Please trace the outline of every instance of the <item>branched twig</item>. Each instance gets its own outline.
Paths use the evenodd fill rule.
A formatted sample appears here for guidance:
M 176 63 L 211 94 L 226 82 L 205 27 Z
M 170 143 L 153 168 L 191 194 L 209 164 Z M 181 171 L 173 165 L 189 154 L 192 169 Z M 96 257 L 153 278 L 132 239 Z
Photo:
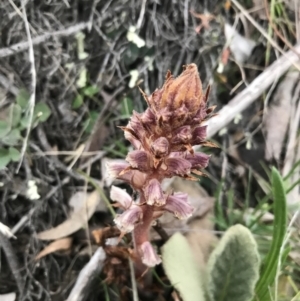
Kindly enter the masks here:
M 19 89 L 15 86 L 4 76 L 0 74 L 0 84 L 8 91 L 15 96 L 17 96 L 19 92 Z
M 15 253 L 9 240 L 5 235 L 0 232 L 0 247 L 2 247 L 7 260 L 7 262 L 10 267 L 11 271 L 14 276 L 19 292 L 21 296 L 23 295 L 25 283 L 23 278 L 20 272 L 20 269 Z
M 225 106 L 218 112 L 218 115 L 211 119 L 207 122 L 208 126 L 208 137 L 211 137 L 224 127 L 235 118 L 236 115 L 240 113 L 244 110 L 260 96 L 277 78 L 281 77 L 292 65 L 299 64 L 299 57 L 294 51 L 290 50 L 282 56 L 271 65 L 262 73 L 247 87 L 243 91 L 237 95 Z M 295 50 L 300 53 L 300 44 L 294 47 Z
M 83 22 L 67 28 L 65 29 L 52 32 L 49 32 L 42 35 L 36 37 L 32 39 L 32 45 L 34 46 L 42 43 L 52 37 L 67 36 L 69 36 L 87 28 L 89 23 L 87 23 Z M 27 41 L 18 43 L 13 45 L 9 47 L 0 49 L 0 58 L 10 56 L 23 51 L 29 48 L 30 47 L 29 40 Z
M 242 5 L 236 0 L 232 0 L 232 1 L 234 4 L 243 14 L 255 27 L 268 41 L 271 45 L 275 48 L 284 56 L 288 55 L 284 51 L 267 33 L 254 19 L 247 11 L 248 10 L 244 9 Z M 299 49 L 297 49 L 294 47 L 292 47 L 291 50 L 292 51 L 298 56 L 298 60 L 300 57 Z M 294 63 L 293 63 L 298 70 L 300 70 L 300 66 Z M 287 56 L 287 59 L 289 59 L 289 56 Z
M 29 102 L 29 123 L 24 140 L 22 147 L 21 153 L 21 157 L 17 168 L 17 174 L 22 164 L 23 158 L 26 151 L 27 146 L 31 128 L 31 125 L 33 120 L 33 116 L 35 104 L 36 92 L 36 75 L 35 64 L 34 53 L 31 35 L 28 21 L 26 11 L 24 0 L 22 1 L 21 1 L 23 13 L 23 17 L 27 36 L 29 47 L 29 61 L 31 65 L 31 92 Z

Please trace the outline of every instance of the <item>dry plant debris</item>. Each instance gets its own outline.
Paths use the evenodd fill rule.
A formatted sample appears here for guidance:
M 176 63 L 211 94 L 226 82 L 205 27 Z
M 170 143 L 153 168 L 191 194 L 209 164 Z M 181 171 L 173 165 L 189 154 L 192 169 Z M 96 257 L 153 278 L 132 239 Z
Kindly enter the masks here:
M 45 256 L 58 251 L 68 251 L 71 249 L 72 243 L 72 239 L 71 237 L 67 237 L 67 238 L 58 239 L 51 243 L 42 250 L 35 258 L 35 260 L 38 260 Z
M 43 240 L 53 240 L 60 239 L 64 237 L 68 236 L 82 228 L 86 227 L 88 221 L 96 210 L 101 200 L 99 194 L 96 190 L 86 195 L 86 198 L 82 205 L 80 209 L 70 214 L 69 218 L 61 224 L 51 229 L 41 232 L 37 233 L 37 238 Z

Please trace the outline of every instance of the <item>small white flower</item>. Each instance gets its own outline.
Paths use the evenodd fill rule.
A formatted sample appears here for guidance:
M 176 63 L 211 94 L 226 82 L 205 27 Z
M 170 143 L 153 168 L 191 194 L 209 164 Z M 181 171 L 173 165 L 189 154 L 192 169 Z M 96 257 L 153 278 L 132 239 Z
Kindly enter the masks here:
M 144 47 L 145 45 L 145 41 L 139 37 L 137 33 L 136 32 L 135 33 L 136 29 L 134 26 L 130 26 L 130 27 L 127 33 L 127 40 L 133 43 L 139 48 Z
M 38 189 L 36 185 L 36 182 L 32 180 L 30 180 L 27 185 L 28 187 L 26 194 L 28 198 L 28 199 L 32 200 L 36 200 L 40 199 L 40 195 L 38 193 Z

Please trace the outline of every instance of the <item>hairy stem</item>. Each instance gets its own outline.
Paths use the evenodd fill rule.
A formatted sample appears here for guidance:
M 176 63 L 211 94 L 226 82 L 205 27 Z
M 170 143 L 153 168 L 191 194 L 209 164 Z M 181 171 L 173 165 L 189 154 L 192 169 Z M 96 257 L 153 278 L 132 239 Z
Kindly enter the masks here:
M 143 264 L 140 251 L 139 248 L 144 242 L 149 241 L 149 236 L 150 228 L 153 218 L 153 206 L 151 206 L 146 204 L 142 206 L 143 214 L 143 221 L 137 225 L 136 226 L 133 231 L 133 236 L 134 246 L 136 258 L 135 264 L 135 268 L 137 276 L 140 276 L 146 271 L 147 267 Z M 145 203 L 145 197 L 141 192 L 141 203 Z

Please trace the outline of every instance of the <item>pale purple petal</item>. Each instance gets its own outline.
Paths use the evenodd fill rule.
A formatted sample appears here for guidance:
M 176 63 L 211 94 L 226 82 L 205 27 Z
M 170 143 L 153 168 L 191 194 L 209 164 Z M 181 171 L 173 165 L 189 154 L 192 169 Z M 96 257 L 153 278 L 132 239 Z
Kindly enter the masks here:
M 166 198 L 162 190 L 160 182 L 156 179 L 151 179 L 144 189 L 144 192 L 147 204 L 150 205 L 155 205 L 160 206 L 165 204 Z
M 175 144 L 182 143 L 188 143 L 192 137 L 191 131 L 191 127 L 188 125 L 184 126 L 183 126 L 177 129 L 173 132 L 173 136 L 171 142 L 171 143 Z
M 153 142 L 151 146 L 151 150 L 154 155 L 156 158 L 160 158 L 165 156 L 168 155 L 169 151 L 169 144 L 168 140 L 164 137 L 160 137 Z
M 135 205 L 131 205 L 131 207 L 125 211 L 120 215 L 117 215 L 114 220 L 115 223 L 120 230 L 127 233 L 132 231 L 134 228 L 135 224 L 142 220 L 142 210 L 139 206 Z
M 149 132 L 154 125 L 155 127 L 156 121 L 156 117 L 152 110 L 149 108 L 143 113 L 142 113 L 140 117 L 141 121 L 146 129 L 147 129 Z
M 125 130 L 124 133 L 125 139 L 126 139 L 132 144 L 135 149 L 140 149 L 141 145 L 141 142 L 128 131 Z
M 145 241 L 140 247 L 140 249 L 142 261 L 145 265 L 149 267 L 153 267 L 161 263 L 161 259 L 157 254 L 153 247 L 149 241 Z
M 141 171 L 148 171 L 150 167 L 150 159 L 148 153 L 144 151 L 140 150 L 136 150 L 128 153 L 126 160 L 132 167 L 137 169 Z
M 193 169 L 194 168 L 206 168 L 209 162 L 210 156 L 204 153 L 196 152 L 198 153 L 191 154 L 187 154 L 185 157 L 185 159 L 189 161 L 191 164 Z
M 112 162 L 108 162 L 107 165 L 106 165 L 109 176 L 113 178 L 118 178 L 119 174 L 124 170 L 129 167 L 129 165 L 126 161 L 122 160 L 115 160 Z
M 172 213 L 179 219 L 186 219 L 193 215 L 192 214 L 195 209 L 189 204 L 188 199 L 188 195 L 185 193 L 179 192 L 172 195 L 170 195 L 167 199 L 165 206 L 164 204 L 164 209 Z
M 200 144 L 201 142 L 205 141 L 207 134 L 207 126 L 201 126 L 197 127 L 193 130 L 191 143 L 194 145 Z
M 168 176 L 174 176 L 178 175 L 183 176 L 189 174 L 190 174 L 191 169 L 192 165 L 191 164 L 188 160 L 178 157 L 173 157 L 175 158 L 169 158 L 165 160 L 165 163 L 167 167 L 167 169 L 165 173 Z
M 139 116 L 137 112 L 133 112 L 133 114 L 128 124 L 129 126 L 140 140 L 142 141 L 143 138 L 146 134 L 145 128 L 144 127 L 141 121 L 140 122 Z
M 117 202 L 125 209 L 129 208 L 132 203 L 132 199 L 130 195 L 127 193 L 125 189 L 122 189 L 115 186 L 113 186 L 111 187 L 110 196 L 111 200 Z

